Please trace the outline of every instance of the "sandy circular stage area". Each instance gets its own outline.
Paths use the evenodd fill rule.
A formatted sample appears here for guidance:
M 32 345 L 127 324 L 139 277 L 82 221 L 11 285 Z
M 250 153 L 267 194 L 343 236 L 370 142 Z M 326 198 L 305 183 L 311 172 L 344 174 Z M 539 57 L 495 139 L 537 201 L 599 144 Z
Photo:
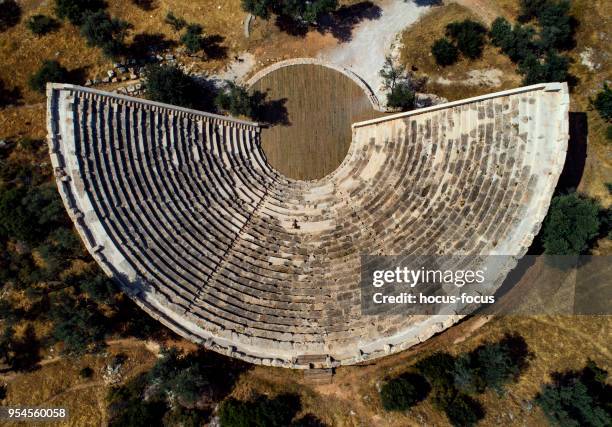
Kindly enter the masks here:
M 269 163 L 281 173 L 290 178 L 300 180 L 313 180 L 321 178 L 332 172 L 341 164 L 347 153 L 351 140 L 351 124 L 358 121 L 379 117 L 382 113 L 375 111 L 366 91 L 352 78 L 334 69 L 322 65 L 312 64 L 297 64 L 284 66 L 265 73 L 251 85 L 251 92 L 258 91 L 266 94 L 266 111 L 265 118 L 272 124 L 262 131 L 262 144 Z

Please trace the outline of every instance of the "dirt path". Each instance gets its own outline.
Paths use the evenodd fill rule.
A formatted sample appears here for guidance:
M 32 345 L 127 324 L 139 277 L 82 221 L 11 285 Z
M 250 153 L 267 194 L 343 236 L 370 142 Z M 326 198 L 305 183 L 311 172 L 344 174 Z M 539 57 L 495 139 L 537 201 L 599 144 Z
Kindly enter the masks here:
M 469 9 L 473 11 L 485 24 L 490 25 L 498 16 L 502 16 L 504 15 L 500 8 L 491 1 L 489 0 L 447 0 L 446 3 L 456 3 Z
M 143 341 L 132 338 L 123 338 L 121 339 L 110 340 L 106 342 L 109 348 L 115 346 L 120 346 L 133 348 L 143 346 L 150 352 L 156 355 L 160 353 L 160 345 L 152 341 Z M 37 365 L 39 369 L 45 366 L 56 363 L 62 360 L 65 360 L 64 356 L 54 356 L 54 357 L 41 360 Z M 2 376 L 0 373 L 0 381 L 10 381 L 21 373 L 11 372 Z
M 51 396 L 43 402 L 37 405 L 43 407 L 47 405 L 57 398 L 65 394 L 94 387 L 99 386 L 103 386 L 105 381 L 93 381 L 85 383 L 76 385 L 61 391 Z
M 382 80 L 379 76 L 379 72 L 383 66 L 386 57 L 391 51 L 392 46 L 398 34 L 415 22 L 431 8 L 424 1 L 384 0 L 376 3 L 381 8 L 381 16 L 377 19 L 365 20 L 358 24 L 353 31 L 351 40 L 320 52 L 318 58 L 349 68 L 366 81 L 382 102 L 384 102 L 385 96 L 382 90 Z

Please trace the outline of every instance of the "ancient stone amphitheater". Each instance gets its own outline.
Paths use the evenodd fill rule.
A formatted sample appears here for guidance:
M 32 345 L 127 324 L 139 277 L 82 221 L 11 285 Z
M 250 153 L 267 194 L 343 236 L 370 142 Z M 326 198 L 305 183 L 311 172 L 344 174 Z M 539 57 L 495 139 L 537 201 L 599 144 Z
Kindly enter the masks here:
M 329 367 L 359 362 L 403 350 L 454 324 L 461 316 L 362 316 L 360 301 L 360 254 L 463 254 L 473 256 L 473 263 L 483 262 L 477 255 L 492 254 L 512 255 L 509 262 L 498 268 L 498 287 L 517 259 L 524 255 L 544 218 L 565 160 L 568 136 L 568 94 L 566 84 L 550 83 L 516 89 L 353 124 L 353 137 L 349 153 L 336 171 L 317 181 L 298 181 L 286 178 L 270 167 L 260 146 L 260 128 L 258 124 L 70 85 L 53 84 L 48 86 L 48 124 L 51 159 L 65 206 L 93 257 L 146 312 L 180 334 L 215 351 L 255 363 L 296 368 Z

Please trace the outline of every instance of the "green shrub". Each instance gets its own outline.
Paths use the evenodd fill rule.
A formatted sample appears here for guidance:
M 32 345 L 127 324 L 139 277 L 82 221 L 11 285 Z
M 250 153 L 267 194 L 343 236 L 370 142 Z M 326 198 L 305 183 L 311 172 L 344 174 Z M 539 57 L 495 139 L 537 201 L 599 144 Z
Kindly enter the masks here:
M 558 1 L 547 1 L 540 9 L 537 16 L 539 24 L 541 28 L 539 44 L 542 50 L 555 49 L 567 49 L 573 47 L 573 38 L 572 17 L 569 15 L 570 5 L 569 1 L 563 0 Z
M 519 20 L 522 22 L 526 22 L 534 19 L 546 4 L 550 0 L 520 0 L 520 11 Z
M 598 112 L 602 119 L 608 121 L 612 121 L 612 90 L 607 83 L 604 83 L 602 90 L 596 95 L 595 99 L 591 101 L 593 106 Z M 610 133 L 610 130 L 607 131 Z
M 219 413 L 221 427 L 248 427 L 252 426 L 261 427 L 285 427 L 290 426 L 292 420 L 301 407 L 298 396 L 287 394 L 270 399 L 264 396 L 259 397 L 253 401 L 244 402 L 231 398 L 227 400 L 221 405 Z
M 415 93 L 407 82 L 400 82 L 393 87 L 387 96 L 387 106 L 396 109 L 403 111 L 407 111 L 411 110 L 415 108 L 416 95 Z
M 505 18 L 499 17 L 493 23 L 489 34 L 493 45 L 500 47 L 502 52 L 508 56 L 513 62 L 518 63 L 534 52 L 535 46 L 534 40 L 535 30 L 530 26 L 515 25 L 513 29 L 511 25 Z
M 30 88 L 40 93 L 44 93 L 46 90 L 46 84 L 51 82 L 60 83 L 66 83 L 69 79 L 69 73 L 58 61 L 52 60 L 46 60 L 35 74 L 30 77 L 29 82 Z
M 51 312 L 51 318 L 54 322 L 52 333 L 53 337 L 64 344 L 64 353 L 69 354 L 79 355 L 87 352 L 96 351 L 105 346 L 104 340 L 106 332 L 105 327 L 105 319 L 98 311 L 96 306 L 80 300 L 75 300 L 66 294 L 62 294 L 57 298 L 52 307 Z
M 466 394 L 459 393 L 454 396 L 454 398 L 446 403 L 442 409 L 453 426 L 462 427 L 467 427 L 476 425 L 484 416 L 484 410 L 481 404 Z
M 18 24 L 21 17 L 21 8 L 18 3 L 14 0 L 0 0 L 0 33 Z
M 485 36 L 487 32 L 486 28 L 478 22 L 467 19 L 460 22 L 453 22 L 447 25 L 446 30 L 446 36 L 455 42 L 457 47 L 462 54 L 471 59 L 476 59 L 481 56 L 485 43 Z
M 79 287 L 84 292 L 98 304 L 109 304 L 113 302 L 118 291 L 117 287 L 113 283 L 110 279 L 103 274 L 99 273 L 94 275 L 87 275 L 79 280 Z
M 612 125 L 608 125 L 606 129 L 606 138 L 611 141 L 612 141 Z
M 257 109 L 257 97 L 252 97 L 249 93 L 246 88 L 228 80 L 224 89 L 220 90 L 215 99 L 215 105 L 220 109 L 228 112 L 233 115 L 240 115 L 250 117 L 254 117 Z
M 23 137 L 19 142 L 19 146 L 24 150 L 33 153 L 35 152 L 41 147 L 45 144 L 45 142 L 39 139 L 35 139 L 27 137 Z
M 212 403 L 219 393 L 216 382 L 212 380 L 215 374 L 207 367 L 204 359 L 198 353 L 186 355 L 174 347 L 163 351 L 162 356 L 148 373 L 148 379 L 151 384 L 155 384 L 157 393 L 161 395 L 172 395 L 179 399 L 181 403 L 188 405 L 192 405 L 198 400 L 204 399 Z
M 609 402 L 612 394 L 612 386 L 606 384 L 607 372 L 590 361 L 581 372 L 569 371 L 562 373 L 553 373 L 553 383 L 544 385 L 540 393 L 536 396 L 535 401 L 541 408 L 552 425 L 569 426 L 603 427 L 612 425 L 612 407 Z
M 175 32 L 178 32 L 182 30 L 187 24 L 187 23 L 184 19 L 176 17 L 173 13 L 174 12 L 168 12 L 168 13 L 165 18 L 164 22 L 169 25 L 173 28 Z
M 600 207 L 595 201 L 581 196 L 575 193 L 565 195 L 555 196 L 552 201 L 547 216 L 544 221 L 542 233 L 545 254 L 554 255 L 576 255 L 585 253 L 589 247 L 591 240 L 597 236 L 600 226 L 600 221 L 599 217 Z
M 164 415 L 163 422 L 164 427 L 199 427 L 207 425 L 208 417 L 206 412 L 198 409 L 189 409 L 182 406 L 178 406 Z
M 0 78 L 0 108 L 17 102 L 21 96 L 21 92 L 20 92 L 19 88 L 15 87 L 11 89 L 7 88 L 5 82 Z
M 149 402 L 138 399 L 133 399 L 128 401 L 124 402 L 120 411 L 109 422 L 109 427 L 165 427 L 162 421 L 164 415 L 168 409 L 164 402 L 156 401 Z
M 430 390 L 429 386 L 425 379 L 421 376 L 416 374 L 406 374 L 388 381 L 381 387 L 380 395 L 381 401 L 384 409 L 388 411 L 406 411 L 419 402 L 425 399 Z
M 310 24 L 316 23 L 320 17 L 334 11 L 338 8 L 338 0 L 313 0 L 315 1 L 305 2 L 305 7 L 302 9 L 290 10 L 294 16 Z M 295 4 L 295 2 L 288 2 L 288 4 Z
M 11 237 L 16 239 L 30 242 L 35 241 L 39 238 L 37 225 L 35 220 L 30 214 L 28 207 L 24 202 L 27 195 L 27 190 L 23 187 L 19 187 L 10 189 L 0 190 L 0 236 Z
M 188 52 L 192 54 L 199 52 L 203 48 L 204 42 L 202 35 L 203 31 L 202 25 L 194 24 L 189 24 L 187 27 L 186 32 L 181 36 L 180 40 L 182 44 L 186 47 Z
M 453 387 L 454 382 L 453 373 L 455 362 L 455 358 L 450 354 L 443 352 L 436 352 L 430 356 L 419 361 L 415 366 L 419 371 L 427 380 L 433 388 L 446 388 Z
M 54 252 L 60 256 L 66 259 L 74 258 L 82 255 L 84 251 L 79 238 L 73 230 L 68 228 L 60 227 L 52 231 L 49 235 L 48 240 L 52 243 Z
M 87 14 L 97 12 L 106 8 L 106 3 L 102 0 L 55 0 L 55 12 L 58 17 L 62 19 L 68 19 L 73 25 L 81 25 L 84 19 Z
M 83 22 L 80 29 L 81 34 L 87 41 L 88 45 L 101 48 L 104 54 L 108 57 L 115 57 L 121 54 L 125 49 L 124 40 L 129 26 L 127 22 L 112 18 L 105 12 L 101 10 L 96 12 L 85 14 L 83 18 Z
M 520 372 L 522 366 L 523 360 L 513 360 L 511 350 L 503 341 L 495 343 L 488 343 L 479 347 L 472 353 L 472 357 L 477 368 L 477 374 L 484 388 L 491 388 L 499 394 L 502 394 L 504 385 L 517 377 Z
M 321 16 L 334 11 L 338 8 L 338 0 L 313 0 L 308 2 L 292 0 L 283 0 L 279 1 L 269 0 L 242 0 L 241 3 L 243 10 L 264 19 L 269 19 L 272 13 L 281 16 L 291 18 L 299 23 L 314 24 Z
M 435 41 L 432 47 L 431 51 L 435 59 L 437 64 L 441 66 L 448 66 L 454 64 L 458 60 L 459 56 L 459 51 L 457 47 L 446 38 L 442 38 Z
M 205 101 L 212 98 L 193 78 L 187 75 L 177 67 L 161 65 L 152 65 L 147 67 L 145 71 L 147 96 L 150 100 L 191 108 L 199 108 L 206 109 Z
M 261 18 L 267 20 L 270 16 L 273 3 L 274 4 L 273 0 L 241 0 L 241 5 L 243 10 L 253 15 Z
M 49 16 L 38 14 L 30 17 L 27 22 L 27 26 L 30 31 L 34 34 L 40 36 L 47 34 L 54 31 L 59 27 L 59 22 Z
M 30 371 L 36 368 L 40 359 L 40 343 L 36 336 L 33 326 L 29 324 L 20 336 L 17 336 L 13 327 L 9 325 L 5 326 L 2 336 L 0 336 L 0 360 L 9 366 L 13 371 Z
M 550 82 L 562 82 L 567 80 L 569 75 L 568 71 L 569 67 L 569 62 L 568 58 L 557 53 L 551 50 L 542 60 L 530 53 L 519 65 L 518 72 L 523 75 L 523 85 L 529 85 Z
M 122 427 L 126 426 L 135 427 L 165 427 L 162 421 L 164 416 L 169 409 L 165 402 L 153 399 L 144 400 L 145 389 L 148 385 L 146 378 L 146 374 L 141 374 L 130 380 L 120 386 L 112 387 L 109 391 L 107 396 L 108 406 L 109 426 L 114 427 Z

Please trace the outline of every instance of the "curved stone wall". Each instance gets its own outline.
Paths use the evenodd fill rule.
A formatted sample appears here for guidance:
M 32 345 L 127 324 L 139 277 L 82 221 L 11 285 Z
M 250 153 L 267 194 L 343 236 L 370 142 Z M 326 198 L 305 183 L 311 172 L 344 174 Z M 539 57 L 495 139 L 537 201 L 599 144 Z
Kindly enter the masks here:
M 60 192 L 70 215 L 93 257 L 145 311 L 182 335 L 213 350 L 255 363 L 307 369 L 315 359 L 320 367 L 355 363 L 403 350 L 454 324 L 459 315 L 363 317 L 360 308 L 360 254 L 473 254 L 469 268 L 481 268 L 480 254 L 513 255 L 508 265 L 500 266 L 496 287 L 526 251 L 540 227 L 564 163 L 568 136 L 568 96 L 566 84 L 550 83 L 507 91 L 354 124 L 352 145 L 345 160 L 335 172 L 315 182 L 289 180 L 268 167 L 259 144 L 260 127 L 256 124 L 69 85 L 48 85 L 48 120 L 50 153 Z
M 367 83 L 359 76 L 347 68 L 314 58 L 295 58 L 287 60 L 280 61 L 272 65 L 261 70 L 252 76 L 246 83 L 248 87 L 251 87 L 258 81 L 269 74 L 281 68 L 298 65 L 317 65 L 332 69 L 343 74 L 355 82 L 364 92 L 370 101 L 374 110 L 384 112 L 388 111 L 383 107 L 382 107 L 376 95 Z

